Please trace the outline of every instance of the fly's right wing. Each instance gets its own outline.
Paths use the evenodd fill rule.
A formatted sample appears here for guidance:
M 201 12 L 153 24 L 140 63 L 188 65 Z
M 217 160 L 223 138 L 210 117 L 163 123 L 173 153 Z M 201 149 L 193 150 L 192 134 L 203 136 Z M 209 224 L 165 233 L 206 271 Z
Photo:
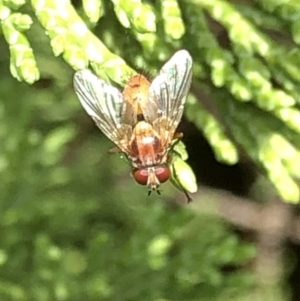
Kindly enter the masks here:
M 96 124 L 104 134 L 118 146 L 122 152 L 129 153 L 129 143 L 132 132 L 132 126 L 129 124 L 125 124 L 122 122 L 124 114 L 126 110 L 126 102 L 124 102 L 122 93 L 117 89 L 99 78 L 88 69 L 84 69 L 76 72 L 74 76 L 74 89 L 82 105 L 86 111 L 92 118 Z
M 150 88 L 149 107 L 157 106 L 158 110 L 156 115 L 150 114 L 154 127 L 160 135 L 161 137 L 165 136 L 165 143 L 170 145 L 170 142 L 173 138 L 178 125 L 182 117 L 185 103 L 191 85 L 192 75 L 192 59 L 189 53 L 185 50 L 180 50 L 174 54 L 172 58 L 163 66 L 159 74 L 152 82 Z

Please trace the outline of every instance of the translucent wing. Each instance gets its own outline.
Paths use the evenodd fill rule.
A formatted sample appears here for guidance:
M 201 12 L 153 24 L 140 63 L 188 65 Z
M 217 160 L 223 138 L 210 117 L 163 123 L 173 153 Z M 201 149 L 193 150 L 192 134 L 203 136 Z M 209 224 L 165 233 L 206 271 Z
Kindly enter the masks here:
M 151 120 L 154 125 L 161 133 L 165 131 L 165 136 L 168 135 L 168 140 L 172 139 L 179 123 L 182 117 L 185 101 L 190 88 L 192 76 L 192 58 L 186 50 L 180 50 L 173 55 L 173 56 L 162 68 L 159 75 L 153 80 L 150 87 L 149 106 L 152 107 L 156 106 L 158 110 L 157 114 L 145 113 L 148 116 L 152 116 L 153 120 Z M 151 102 L 155 103 L 151 106 Z
M 85 69 L 76 72 L 74 76 L 74 89 L 82 105 L 86 111 L 92 118 L 103 133 L 119 147 L 124 152 L 128 153 L 128 142 L 131 136 L 132 130 L 131 125 L 125 124 L 122 123 L 122 117 L 126 109 L 126 103 L 124 102 L 122 94 L 117 89 L 100 79 L 89 70 Z

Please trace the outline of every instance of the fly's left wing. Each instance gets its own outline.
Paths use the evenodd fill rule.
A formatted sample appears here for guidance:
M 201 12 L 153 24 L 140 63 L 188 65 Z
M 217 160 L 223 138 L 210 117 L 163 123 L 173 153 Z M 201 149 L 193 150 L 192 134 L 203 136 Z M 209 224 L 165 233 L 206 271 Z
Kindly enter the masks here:
M 173 138 L 177 127 L 182 117 L 185 102 L 190 88 L 192 76 L 192 59 L 189 53 L 185 50 L 180 50 L 174 54 L 172 58 L 163 66 L 158 76 L 153 81 L 150 86 L 149 107 L 152 101 L 158 109 L 158 112 L 155 120 L 151 120 L 154 126 L 160 134 L 164 134 L 165 136 L 166 143 L 170 143 Z
M 84 69 L 76 72 L 74 76 L 74 89 L 82 105 L 86 111 L 92 118 L 103 133 L 119 147 L 123 152 L 128 153 L 129 151 L 128 146 L 128 142 L 130 139 L 132 131 L 132 126 L 128 124 L 124 124 L 122 117 L 126 109 L 126 104 L 124 101 L 122 93 L 117 89 L 99 78 L 88 69 Z

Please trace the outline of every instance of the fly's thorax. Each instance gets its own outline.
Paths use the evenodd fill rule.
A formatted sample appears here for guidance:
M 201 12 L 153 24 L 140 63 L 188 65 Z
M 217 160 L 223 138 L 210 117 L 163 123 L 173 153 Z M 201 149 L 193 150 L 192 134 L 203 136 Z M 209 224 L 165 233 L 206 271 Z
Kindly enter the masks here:
M 134 169 L 132 173 L 137 183 L 148 186 L 151 190 L 157 190 L 161 184 L 167 181 L 170 177 L 170 169 L 165 165 L 158 165 L 160 166 L 155 166 L 144 168 L 138 169 Z
M 133 165 L 138 168 L 143 167 L 152 166 L 162 164 L 166 161 L 166 149 L 163 148 L 160 138 L 154 130 L 151 124 L 150 124 L 145 121 L 141 121 L 134 127 L 131 143 L 131 156 L 136 159 Z

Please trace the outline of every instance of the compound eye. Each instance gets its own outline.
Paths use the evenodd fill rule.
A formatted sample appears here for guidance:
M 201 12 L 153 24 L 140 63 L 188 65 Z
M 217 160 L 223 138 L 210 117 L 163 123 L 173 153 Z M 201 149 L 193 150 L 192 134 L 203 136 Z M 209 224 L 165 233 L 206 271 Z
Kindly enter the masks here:
M 148 181 L 148 174 L 149 176 L 147 169 L 138 169 L 133 172 L 133 177 L 135 178 L 136 182 L 142 185 L 147 185 Z
M 159 182 L 159 183 L 163 183 L 167 181 L 170 177 L 170 169 L 168 167 L 164 166 L 160 167 L 156 167 L 155 170 L 155 174 Z

